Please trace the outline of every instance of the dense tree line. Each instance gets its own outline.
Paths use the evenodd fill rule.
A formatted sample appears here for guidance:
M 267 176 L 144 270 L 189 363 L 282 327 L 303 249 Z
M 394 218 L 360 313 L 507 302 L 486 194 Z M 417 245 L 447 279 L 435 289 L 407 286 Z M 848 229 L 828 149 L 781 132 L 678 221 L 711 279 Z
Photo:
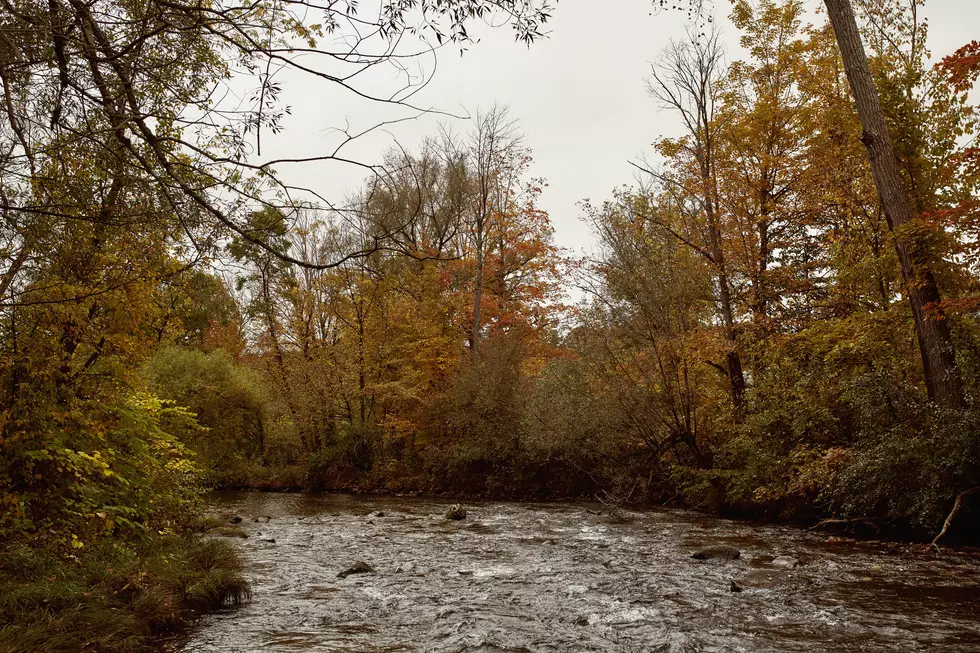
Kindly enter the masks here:
M 413 110 L 409 95 L 370 94 L 358 73 L 391 60 L 407 38 L 465 44 L 469 20 L 505 16 L 524 42 L 538 38 L 551 10 L 546 2 L 381 2 L 378 15 L 358 15 L 357 3 L 103 2 L 0 0 L 0 212 L 0 488 L 3 588 L 29 583 L 12 572 L 37 545 L 50 555 L 27 569 L 118 567 L 145 574 L 128 556 L 156 542 L 202 574 L 198 594 L 239 601 L 248 590 L 187 532 L 199 527 L 200 491 L 206 487 L 282 487 L 442 493 L 519 498 L 617 496 L 783 519 L 854 518 L 935 533 L 957 497 L 980 484 L 978 274 L 978 109 L 970 95 L 980 74 L 980 47 L 975 42 L 932 64 L 918 2 L 825 0 L 829 20 L 808 25 L 803 0 L 738 0 L 732 14 L 746 57 L 730 63 L 695 1 L 698 29 L 665 49 L 647 79 L 652 101 L 679 119 L 681 132 L 658 138 L 635 183 L 583 211 L 599 246 L 594 256 L 576 261 L 554 245 L 551 218 L 540 206 L 546 183 L 531 176 L 531 149 L 504 107 L 479 114 L 462 134 L 446 127 L 413 151 L 395 149 L 380 164 L 349 161 L 345 148 L 356 132 L 321 157 L 261 160 L 261 138 L 280 129 L 287 110 L 271 68 L 285 66 L 338 90 Z M 366 181 L 343 203 L 291 184 L 274 168 L 316 160 L 363 166 Z M 256 87 L 248 107 L 222 105 L 223 92 L 243 83 Z M 0 608 L 6 618 L 38 606 L 17 589 Z M 194 598 L 186 579 L 167 586 L 166 606 Z M 351 29 L 364 37 L 333 52 L 318 42 Z M 99 610 L 115 601 L 116 578 L 102 578 Z M 154 629 L 180 622 L 177 608 L 154 616 Z M 70 627 L 45 610 L 46 629 Z M 0 642 L 27 634 L 0 629 Z M 571 287 L 584 298 L 570 306 Z
M 405 250 L 398 224 L 378 225 L 363 251 L 338 241 L 330 259 L 295 259 L 281 242 L 302 233 L 297 222 L 318 193 L 292 186 L 274 168 L 315 160 L 356 166 L 385 180 L 384 167 L 346 155 L 358 133 L 347 133 L 327 152 L 290 161 L 262 159 L 262 138 L 279 131 L 288 112 L 276 74 L 286 68 L 305 80 L 413 115 L 411 78 L 401 91 L 362 84 L 361 72 L 387 65 L 398 71 L 444 44 L 464 45 L 470 21 L 492 17 L 514 26 L 517 39 L 535 39 L 550 11 L 546 3 L 394 0 L 379 3 L 372 16 L 355 2 L 190 2 L 154 0 L 1 0 L 0 5 L 0 427 L 0 650 L 146 650 L 150 635 L 184 624 L 194 611 L 242 600 L 249 593 L 229 547 L 199 538 L 204 475 L 233 446 L 235 455 L 264 461 L 284 433 L 323 437 L 289 399 L 294 377 L 241 366 L 241 352 L 265 351 L 266 338 L 291 352 L 297 343 L 282 341 L 280 308 L 294 300 L 292 320 L 304 318 L 299 275 L 287 281 L 288 263 L 346 274 L 357 307 L 367 255 Z M 225 253 L 248 268 L 242 287 L 249 300 L 239 304 L 206 269 Z M 239 333 L 245 315 L 265 318 L 271 331 Z M 174 405 L 156 391 L 165 370 L 167 391 L 182 396 Z
M 659 138 L 648 161 L 637 164 L 641 180 L 600 205 L 583 207 L 601 249 L 590 260 L 572 261 L 551 245 L 551 226 L 536 202 L 543 183 L 526 177 L 529 155 L 504 111 L 495 108 L 462 137 L 444 133 L 413 153 L 398 151 L 385 163 L 391 175 L 370 181 L 350 204 L 357 221 L 313 210 L 303 212 L 301 229 L 276 231 L 277 215 L 253 214 L 254 235 L 264 246 L 237 239 L 227 249 L 241 266 L 229 291 L 239 305 L 237 343 L 208 345 L 236 352 L 237 364 L 260 372 L 270 387 L 261 455 L 215 469 L 225 483 L 461 493 L 494 496 L 589 496 L 601 490 L 782 519 L 847 516 L 936 530 L 956 495 L 980 483 L 974 409 L 976 332 L 976 110 L 968 96 L 979 71 L 975 44 L 931 65 L 925 26 L 901 1 L 858 5 L 867 59 L 912 220 L 902 224 L 888 212 L 868 156 L 868 125 L 862 125 L 832 24 L 805 24 L 802 1 L 735 2 L 732 17 L 747 57 L 728 66 L 716 33 L 696 33 L 667 47 L 647 79 L 653 101 L 680 118 L 681 133 Z M 397 232 L 401 251 L 380 251 L 330 271 L 285 265 L 275 251 L 313 262 L 368 248 Z M 563 305 L 562 282 L 579 285 L 586 299 L 575 307 Z M 168 371 L 155 367 L 161 393 L 188 405 L 178 390 L 167 395 Z

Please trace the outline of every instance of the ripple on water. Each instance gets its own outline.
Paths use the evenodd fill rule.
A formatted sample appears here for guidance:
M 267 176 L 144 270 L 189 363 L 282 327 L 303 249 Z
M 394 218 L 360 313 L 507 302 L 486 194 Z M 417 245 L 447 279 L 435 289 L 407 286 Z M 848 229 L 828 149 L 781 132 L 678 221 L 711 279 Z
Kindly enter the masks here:
M 978 556 L 932 559 L 893 551 L 872 543 L 831 545 L 815 534 L 787 528 L 733 523 L 678 511 L 629 512 L 612 519 L 587 513 L 586 507 L 569 504 L 472 504 L 467 521 L 451 522 L 442 518 L 448 505 L 438 501 L 322 495 L 236 493 L 216 496 L 213 506 L 218 514 L 242 516 L 250 537 L 240 541 L 253 585 L 253 603 L 209 617 L 183 641 L 170 647 L 184 653 L 220 653 L 313 651 L 370 653 L 404 651 L 432 653 L 495 652 L 551 653 L 589 651 L 621 652 L 806 653 L 937 651 L 963 653 L 980 651 Z M 693 550 L 720 543 L 742 549 L 741 560 L 690 560 Z M 368 562 L 378 573 L 337 578 L 337 573 L 358 561 Z M 787 555 L 803 562 L 798 568 L 775 569 L 772 560 Z M 732 579 L 748 579 L 743 593 L 729 592 Z M 269 523 L 254 523 L 253 517 L 272 515 Z

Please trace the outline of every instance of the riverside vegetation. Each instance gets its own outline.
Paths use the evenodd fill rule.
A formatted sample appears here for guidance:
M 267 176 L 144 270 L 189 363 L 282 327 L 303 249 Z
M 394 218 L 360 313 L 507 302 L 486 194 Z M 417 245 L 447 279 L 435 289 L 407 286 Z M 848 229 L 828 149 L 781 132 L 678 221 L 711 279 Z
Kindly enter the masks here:
M 577 260 L 554 245 L 551 218 L 540 206 L 546 182 L 532 177 L 529 141 L 504 107 L 479 114 L 466 134 L 443 129 L 414 150 L 394 149 L 346 203 L 326 206 L 276 172 L 282 161 L 261 160 L 261 140 L 281 131 L 288 112 L 269 66 L 283 66 L 336 89 L 391 101 L 361 86 L 357 72 L 388 60 L 404 37 L 465 45 L 471 20 L 506 15 L 523 42 L 538 40 L 551 9 L 546 2 L 386 0 L 375 18 L 363 19 L 344 1 L 304 14 L 304 4 L 1 0 L 0 63 L 4 108 L 0 113 L 0 335 L 0 651 L 142 650 L 198 613 L 248 598 L 234 553 L 200 514 L 205 488 L 344 490 L 528 499 L 610 496 L 776 520 L 861 520 L 896 535 L 977 541 L 971 490 L 980 485 L 980 303 L 980 112 L 971 93 L 980 74 L 980 43 L 974 42 L 933 63 L 918 2 L 826 0 L 830 22 L 809 23 L 803 0 L 740 0 L 731 4 L 745 57 L 726 66 L 716 33 L 698 30 L 664 50 L 647 79 L 652 101 L 679 117 L 683 132 L 659 138 L 636 183 L 582 209 L 600 247 L 594 256 Z M 228 109 L 215 91 L 246 79 L 258 87 L 246 108 Z M 366 20 L 374 36 L 339 51 L 324 44 Z M 349 136 L 317 160 L 344 163 Z M 341 68 L 335 75 L 307 62 L 317 55 Z

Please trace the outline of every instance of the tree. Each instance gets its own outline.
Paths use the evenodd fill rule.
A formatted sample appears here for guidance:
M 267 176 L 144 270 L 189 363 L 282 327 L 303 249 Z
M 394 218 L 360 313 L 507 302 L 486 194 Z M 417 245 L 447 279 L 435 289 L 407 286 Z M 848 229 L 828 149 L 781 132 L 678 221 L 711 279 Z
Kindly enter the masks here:
M 823 0 L 836 36 L 848 80 L 863 129 L 862 141 L 866 147 L 876 187 L 889 228 L 892 233 L 902 272 L 905 292 L 912 310 L 926 384 L 929 396 L 945 407 L 958 408 L 964 405 L 963 390 L 950 328 L 943 313 L 942 296 L 925 251 L 909 233 L 914 232 L 917 220 L 909 200 L 909 191 L 903 183 L 900 168 L 879 96 L 867 61 L 861 36 L 850 0 Z M 700 20 L 705 16 L 703 0 L 689 0 L 687 7 L 689 15 Z M 668 5 L 664 0 L 654 0 L 654 5 L 664 8 Z
M 717 113 L 720 104 L 721 50 L 716 31 L 704 38 L 692 33 L 686 43 L 672 43 L 665 51 L 660 66 L 654 69 L 649 84 L 650 93 L 665 106 L 680 115 L 686 133 L 679 140 L 662 139 L 658 145 L 659 152 L 669 157 L 676 157 L 680 164 L 675 172 L 662 174 L 649 170 L 664 186 L 667 193 L 675 195 L 677 208 L 689 218 L 686 236 L 666 224 L 660 225 L 707 260 L 715 272 L 715 288 L 719 313 L 729 345 L 725 353 L 726 365 L 725 371 L 730 385 L 732 401 L 737 410 L 742 410 L 746 386 L 736 331 L 736 311 L 732 295 L 731 276 L 725 248 L 723 223 L 725 210 L 720 201 L 718 161 L 719 135 L 725 119 Z
M 278 132 L 289 109 L 280 102 L 283 88 L 275 75 L 287 71 L 363 99 L 417 115 L 423 112 L 409 102 L 418 85 L 410 76 L 397 92 L 362 85 L 364 71 L 389 63 L 404 74 L 407 60 L 418 60 L 446 44 L 465 45 L 469 40 L 467 25 L 474 19 L 500 17 L 514 27 L 516 38 L 529 43 L 538 37 L 551 12 L 547 1 L 384 0 L 373 17 L 362 16 L 357 1 L 315 3 L 267 0 L 251 3 L 222 0 L 212 3 L 152 0 L 148 2 L 3 0 L 0 58 L 3 148 L 0 163 L 5 188 L 2 200 L 4 215 L 66 217 L 102 221 L 109 219 L 69 195 L 56 202 L 41 182 L 52 174 L 49 164 L 82 147 L 126 178 L 148 181 L 184 228 L 192 247 L 207 251 L 224 232 L 249 240 L 248 214 L 264 207 L 274 209 L 289 221 L 297 209 L 314 201 L 329 204 L 313 190 L 293 186 L 275 168 L 316 161 L 358 166 L 382 174 L 381 168 L 346 157 L 348 145 L 380 124 L 357 133 L 345 132 L 327 153 L 280 159 L 261 159 L 261 137 Z M 37 235 L 20 229 L 15 238 L 21 246 L 8 258 L 8 276 L 33 252 Z M 255 92 L 243 108 L 225 99 L 237 95 L 243 82 L 256 85 Z M 354 251 L 317 265 L 324 268 L 340 264 L 348 256 L 365 256 L 369 251 Z M 139 214 L 113 215 L 114 220 L 140 220 Z M 306 263 L 286 252 L 275 252 L 294 263 Z M 105 188 L 109 200 L 120 192 L 117 186 Z M 386 246 L 401 247 L 393 233 Z M 333 49 L 319 42 L 327 41 L 345 44 Z M 261 238 L 251 244 L 266 247 Z
M 857 22 L 849 0 L 824 0 L 834 29 L 863 130 L 862 141 L 866 147 L 876 186 L 889 227 L 892 232 L 901 267 L 906 292 L 913 313 L 928 393 L 941 405 L 952 408 L 962 407 L 964 403 L 962 384 L 956 360 L 955 349 L 948 322 L 942 310 L 942 298 L 929 261 L 914 239 L 914 226 L 918 219 L 913 212 L 907 190 L 903 184 L 900 169 L 878 92 L 869 68 Z

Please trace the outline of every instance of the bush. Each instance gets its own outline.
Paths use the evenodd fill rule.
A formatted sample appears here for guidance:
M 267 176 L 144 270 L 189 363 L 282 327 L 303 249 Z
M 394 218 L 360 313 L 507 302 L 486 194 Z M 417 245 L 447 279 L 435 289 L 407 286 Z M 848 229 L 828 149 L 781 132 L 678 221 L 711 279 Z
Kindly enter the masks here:
M 39 532 L 54 533 L 63 547 L 79 550 L 88 540 L 103 536 L 125 537 L 163 530 L 178 530 L 197 512 L 199 497 L 198 471 L 189 452 L 174 433 L 194 433 L 198 428 L 191 414 L 147 394 L 136 394 L 113 403 L 77 400 L 67 409 L 58 405 L 35 408 L 22 422 L 20 437 L 7 440 L 0 454 L 0 503 L 9 507 L 0 514 L 0 536 L 16 541 Z
M 980 484 L 980 413 L 974 408 L 959 411 L 943 410 L 924 400 L 918 392 L 875 376 L 870 376 L 851 390 L 850 396 L 860 414 L 860 427 L 854 447 L 849 451 L 839 472 L 835 474 L 825 496 L 834 508 L 849 516 L 881 520 L 896 520 L 932 530 L 941 525 L 957 494 Z
M 158 349 L 144 365 L 144 375 L 150 388 L 164 398 L 186 407 L 197 416 L 197 420 L 207 430 L 194 433 L 184 441 L 198 454 L 209 481 L 218 484 L 236 484 L 245 476 L 249 461 L 259 461 L 264 456 L 270 431 L 275 436 L 276 454 L 282 456 L 283 428 L 272 420 L 273 411 L 261 376 L 237 362 L 225 350 L 216 350 L 210 353 L 170 346 Z

